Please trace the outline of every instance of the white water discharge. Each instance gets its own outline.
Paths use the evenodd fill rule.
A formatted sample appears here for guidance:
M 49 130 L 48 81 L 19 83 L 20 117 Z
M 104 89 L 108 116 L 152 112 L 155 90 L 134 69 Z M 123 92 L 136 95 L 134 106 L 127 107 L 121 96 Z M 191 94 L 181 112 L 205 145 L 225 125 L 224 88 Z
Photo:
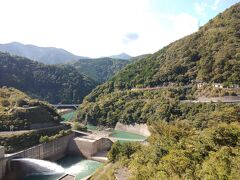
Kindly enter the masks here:
M 89 167 L 81 163 L 76 163 L 78 164 L 75 164 L 65 169 L 65 173 L 69 174 L 76 175 L 81 172 L 86 171 L 88 168 Z
M 29 158 L 22 158 L 18 159 L 14 159 L 11 161 L 18 161 L 26 165 L 27 165 L 31 166 L 34 170 L 33 174 L 60 174 L 65 172 L 64 168 L 61 166 L 53 162 L 48 161 L 44 160 L 35 159 Z

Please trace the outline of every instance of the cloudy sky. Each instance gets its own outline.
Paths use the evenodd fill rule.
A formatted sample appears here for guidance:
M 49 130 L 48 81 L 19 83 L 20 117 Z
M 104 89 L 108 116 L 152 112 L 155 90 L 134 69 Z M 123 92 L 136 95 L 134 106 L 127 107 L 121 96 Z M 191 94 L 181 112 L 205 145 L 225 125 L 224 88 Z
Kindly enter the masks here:
M 232 5 L 240 1 L 240 0 L 0 0 L 0 43 L 7 43 L 17 41 L 26 44 L 32 44 L 47 47 L 51 46 L 65 49 L 77 55 L 93 57 L 107 56 L 124 52 L 134 56 L 147 53 L 152 53 L 160 49 L 164 46 L 178 39 L 195 31 L 201 26 L 216 15 Z

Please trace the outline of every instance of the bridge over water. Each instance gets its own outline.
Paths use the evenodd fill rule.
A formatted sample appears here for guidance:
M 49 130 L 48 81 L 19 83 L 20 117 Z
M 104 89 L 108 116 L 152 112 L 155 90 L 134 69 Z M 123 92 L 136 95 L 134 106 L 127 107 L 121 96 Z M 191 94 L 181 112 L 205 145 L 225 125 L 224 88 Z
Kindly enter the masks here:
M 51 104 L 57 109 L 77 109 L 78 108 L 80 104 Z

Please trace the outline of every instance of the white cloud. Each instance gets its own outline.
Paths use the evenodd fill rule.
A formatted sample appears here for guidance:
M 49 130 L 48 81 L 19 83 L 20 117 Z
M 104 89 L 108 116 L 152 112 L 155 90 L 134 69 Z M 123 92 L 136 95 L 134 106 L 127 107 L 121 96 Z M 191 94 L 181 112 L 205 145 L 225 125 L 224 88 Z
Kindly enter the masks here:
M 94 57 L 111 55 L 125 52 L 133 55 L 137 55 L 157 51 L 162 47 L 175 40 L 196 31 L 198 27 L 198 20 L 190 15 L 185 13 L 175 14 L 170 14 L 154 13 L 151 9 L 151 3 L 147 0 L 86 0 L 20 0 L 0 0 L 0 20 L 1 24 L 0 33 L 0 43 L 4 43 L 12 41 L 17 41 L 30 44 L 34 44 L 42 46 L 51 46 L 60 47 L 79 55 Z M 138 38 L 130 43 L 124 43 L 123 38 L 130 33 L 138 34 Z
M 206 12 L 207 10 L 211 10 L 216 11 L 218 8 L 220 4 L 223 0 L 204 0 L 200 2 L 195 2 L 194 5 L 195 10 L 197 13 L 199 15 L 203 17 L 206 17 L 207 16 Z
M 211 10 L 217 10 L 218 7 L 221 1 L 222 0 L 215 0 L 211 8 L 213 9 Z
M 195 10 L 197 13 L 198 14 L 203 17 L 206 17 L 206 9 L 208 6 L 206 3 L 202 2 L 201 3 L 195 2 L 194 5 Z

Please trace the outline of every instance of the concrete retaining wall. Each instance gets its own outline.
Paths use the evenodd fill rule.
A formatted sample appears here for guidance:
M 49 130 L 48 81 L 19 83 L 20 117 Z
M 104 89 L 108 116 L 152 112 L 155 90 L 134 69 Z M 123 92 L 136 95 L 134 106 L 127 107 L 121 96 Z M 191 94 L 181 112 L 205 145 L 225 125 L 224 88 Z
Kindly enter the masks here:
M 5 174 L 6 169 L 5 171 L 6 168 L 6 160 L 4 158 L 4 147 L 2 146 L 0 146 L 0 180 Z
M 2 146 L 0 146 L 0 158 L 3 158 L 4 156 L 4 147 Z
M 118 122 L 115 127 L 115 130 L 118 130 L 125 131 L 133 133 L 142 135 L 147 137 L 151 135 L 151 134 L 148 128 L 147 124 L 138 124 L 136 123 L 128 125 L 123 124 L 119 122 Z
M 200 97 L 196 100 L 199 102 L 219 102 L 232 103 L 236 102 L 236 103 L 238 102 L 239 104 L 240 100 L 240 96 L 225 96 L 221 97 Z
M 6 173 L 6 171 L 10 171 L 10 168 L 7 168 L 11 159 L 16 158 L 26 158 L 45 159 L 54 161 L 63 157 L 67 151 L 69 140 L 74 138 L 74 133 L 71 134 L 55 140 L 48 143 L 41 144 L 25 150 L 9 155 L 5 155 L 5 157 L 1 158 L 0 159 L 0 180 L 3 178 Z
M 97 153 L 103 151 L 109 150 L 111 147 L 113 142 L 107 138 L 93 139 L 85 138 L 81 137 L 77 137 L 70 141 L 68 152 L 72 154 L 80 154 L 84 157 L 88 159 L 91 159 L 92 156 Z

